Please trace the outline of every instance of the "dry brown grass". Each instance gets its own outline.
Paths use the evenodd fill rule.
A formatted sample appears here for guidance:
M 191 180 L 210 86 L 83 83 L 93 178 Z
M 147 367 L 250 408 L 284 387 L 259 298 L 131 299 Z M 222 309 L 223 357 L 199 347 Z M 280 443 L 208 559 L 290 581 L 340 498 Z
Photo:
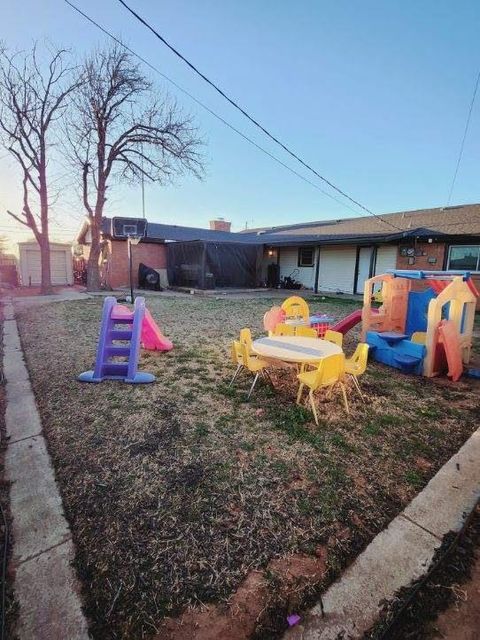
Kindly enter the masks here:
M 287 371 L 275 374 L 276 392 L 261 384 L 250 403 L 243 401 L 250 381 L 244 376 L 233 390 L 226 388 L 233 369 L 229 361 L 229 344 L 242 326 L 250 326 L 255 334 L 261 334 L 261 318 L 273 301 L 156 297 L 148 300 L 150 311 L 176 346 L 170 354 L 142 353 L 141 368 L 157 375 L 156 385 L 132 386 L 111 382 L 90 386 L 76 382 L 76 375 L 93 364 L 102 301 L 57 303 L 23 311 L 20 318 L 22 339 L 66 510 L 77 546 L 77 562 L 95 638 L 143 639 L 161 630 L 163 617 L 181 614 L 186 606 L 228 600 L 248 573 L 290 553 L 314 554 L 319 545 L 328 547 L 329 579 L 391 520 L 475 429 L 478 422 L 478 382 L 466 380 L 455 385 L 406 376 L 374 363 L 361 381 L 369 401 L 364 405 L 352 395 L 352 414 L 346 417 L 337 398 L 321 404 L 322 426 L 317 429 L 309 412 L 294 405 L 295 381 Z M 351 304 L 326 301 L 311 306 L 340 318 L 352 309 Z M 263 619 L 258 638 L 273 637 L 283 616 L 273 614 Z M 355 335 L 348 338 L 345 350 L 353 351 Z

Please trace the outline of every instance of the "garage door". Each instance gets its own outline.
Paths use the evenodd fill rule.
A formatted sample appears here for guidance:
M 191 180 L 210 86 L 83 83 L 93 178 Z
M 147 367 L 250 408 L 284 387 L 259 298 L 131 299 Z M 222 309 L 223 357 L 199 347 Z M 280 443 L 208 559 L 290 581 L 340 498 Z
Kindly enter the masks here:
M 57 285 L 61 285 L 68 284 L 67 257 L 67 252 L 62 250 L 51 250 L 50 254 L 51 276 L 52 284 Z M 25 285 L 31 284 L 36 285 L 41 284 L 41 261 L 39 249 L 27 249 L 25 253 L 26 257 L 26 278 Z
M 397 246 L 381 246 L 377 248 L 375 271 L 375 275 L 380 275 L 385 274 L 387 270 L 396 268 L 397 252 Z
M 326 292 L 336 292 L 353 293 L 354 277 L 356 258 L 356 247 L 321 247 L 320 252 L 319 279 L 319 290 Z
M 41 270 L 40 251 L 37 249 L 30 249 L 25 252 L 26 258 L 26 275 L 24 284 L 27 285 L 31 284 L 33 285 L 40 284 L 41 280 Z
M 61 284 L 68 284 L 67 267 L 67 256 L 65 251 L 58 251 L 53 250 L 50 255 L 51 273 L 52 284 L 60 285 Z

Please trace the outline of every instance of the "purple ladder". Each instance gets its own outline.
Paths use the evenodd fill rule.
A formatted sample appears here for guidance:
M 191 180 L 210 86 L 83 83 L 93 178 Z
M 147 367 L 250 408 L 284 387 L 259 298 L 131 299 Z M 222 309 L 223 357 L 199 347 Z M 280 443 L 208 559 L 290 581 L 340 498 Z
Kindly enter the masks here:
M 117 300 L 113 297 L 107 297 L 104 302 L 99 339 L 94 370 L 83 372 L 77 379 L 83 382 L 101 382 L 106 379 L 119 380 L 132 384 L 150 383 L 155 381 L 155 375 L 138 371 L 138 362 L 140 354 L 140 344 L 143 320 L 145 313 L 145 301 L 143 297 L 136 298 L 133 313 L 122 313 L 116 312 Z M 120 362 L 111 361 L 118 356 L 126 359 Z

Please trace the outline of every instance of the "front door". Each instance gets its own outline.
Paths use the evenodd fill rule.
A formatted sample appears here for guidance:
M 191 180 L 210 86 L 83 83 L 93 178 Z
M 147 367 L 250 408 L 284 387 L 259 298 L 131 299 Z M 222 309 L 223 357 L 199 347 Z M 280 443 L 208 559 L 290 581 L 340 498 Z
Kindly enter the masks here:
M 372 260 L 373 247 L 360 247 L 358 257 L 358 264 L 357 277 L 355 287 L 355 293 L 359 294 L 363 294 L 364 288 L 364 283 L 370 276 L 370 272 Z

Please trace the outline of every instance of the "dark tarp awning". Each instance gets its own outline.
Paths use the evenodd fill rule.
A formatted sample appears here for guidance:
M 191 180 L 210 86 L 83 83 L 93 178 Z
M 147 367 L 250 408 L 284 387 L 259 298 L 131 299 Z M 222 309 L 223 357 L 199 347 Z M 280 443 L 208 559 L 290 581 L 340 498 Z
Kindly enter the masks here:
M 263 246 L 243 243 L 222 243 L 201 241 L 167 243 L 167 266 L 170 285 L 206 289 L 212 289 L 218 287 L 254 288 L 260 285 L 261 275 L 261 264 L 263 253 Z

